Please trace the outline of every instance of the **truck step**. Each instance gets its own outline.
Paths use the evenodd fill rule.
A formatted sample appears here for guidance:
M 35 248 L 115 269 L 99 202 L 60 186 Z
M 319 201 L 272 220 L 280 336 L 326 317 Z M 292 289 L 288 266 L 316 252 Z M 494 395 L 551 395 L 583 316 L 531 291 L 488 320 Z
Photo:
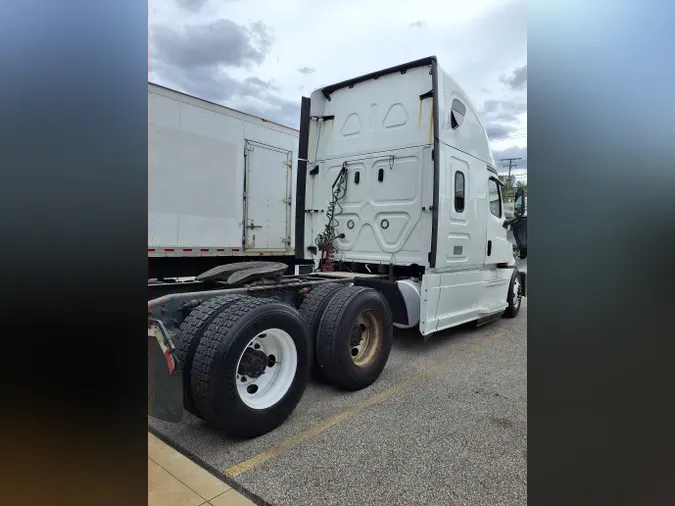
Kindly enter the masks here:
M 480 307 L 478 313 L 479 317 L 495 313 L 501 311 L 505 310 L 509 305 L 505 302 L 494 303 L 489 305 L 485 305 Z

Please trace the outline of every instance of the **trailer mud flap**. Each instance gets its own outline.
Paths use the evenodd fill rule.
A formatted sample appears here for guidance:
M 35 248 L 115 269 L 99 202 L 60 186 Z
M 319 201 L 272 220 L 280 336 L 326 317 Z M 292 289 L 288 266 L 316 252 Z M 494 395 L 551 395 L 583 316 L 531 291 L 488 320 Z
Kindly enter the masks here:
M 177 422 L 182 419 L 183 411 L 183 401 L 182 380 L 179 366 L 172 372 L 169 367 L 166 357 L 156 337 L 148 336 L 148 410 L 151 417 L 170 422 Z

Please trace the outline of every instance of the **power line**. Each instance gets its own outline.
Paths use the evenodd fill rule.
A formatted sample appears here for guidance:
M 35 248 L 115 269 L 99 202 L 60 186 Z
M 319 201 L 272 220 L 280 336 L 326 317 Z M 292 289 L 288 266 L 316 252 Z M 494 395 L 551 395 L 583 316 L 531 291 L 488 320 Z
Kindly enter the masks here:
M 522 127 L 512 131 L 505 135 L 488 136 L 490 140 L 504 140 L 514 138 L 523 137 L 527 136 L 527 127 Z
M 523 159 L 518 162 L 518 169 L 523 170 L 527 170 L 527 159 Z M 501 164 L 502 167 L 508 168 L 508 164 Z M 514 164 L 513 168 L 515 169 L 516 167 Z

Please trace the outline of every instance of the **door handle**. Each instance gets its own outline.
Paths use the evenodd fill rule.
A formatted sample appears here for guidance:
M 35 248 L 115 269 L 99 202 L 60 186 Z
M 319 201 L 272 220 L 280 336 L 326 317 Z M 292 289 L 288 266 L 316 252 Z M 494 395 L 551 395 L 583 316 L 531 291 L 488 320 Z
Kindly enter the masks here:
M 246 228 L 252 229 L 261 228 L 263 227 L 261 226 L 257 226 L 252 223 Z
M 487 247 L 487 256 L 491 256 L 492 245 L 492 241 L 490 240 L 488 240 Z

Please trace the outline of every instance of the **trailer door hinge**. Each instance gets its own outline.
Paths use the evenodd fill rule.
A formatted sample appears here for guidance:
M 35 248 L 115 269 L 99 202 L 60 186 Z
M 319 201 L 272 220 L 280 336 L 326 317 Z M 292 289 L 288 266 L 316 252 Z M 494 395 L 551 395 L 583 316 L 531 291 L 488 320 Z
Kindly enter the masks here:
M 432 149 L 431 156 L 432 161 L 436 160 L 435 159 L 435 149 Z
M 289 198 L 283 198 L 281 202 L 290 206 L 291 204 L 291 199 Z

